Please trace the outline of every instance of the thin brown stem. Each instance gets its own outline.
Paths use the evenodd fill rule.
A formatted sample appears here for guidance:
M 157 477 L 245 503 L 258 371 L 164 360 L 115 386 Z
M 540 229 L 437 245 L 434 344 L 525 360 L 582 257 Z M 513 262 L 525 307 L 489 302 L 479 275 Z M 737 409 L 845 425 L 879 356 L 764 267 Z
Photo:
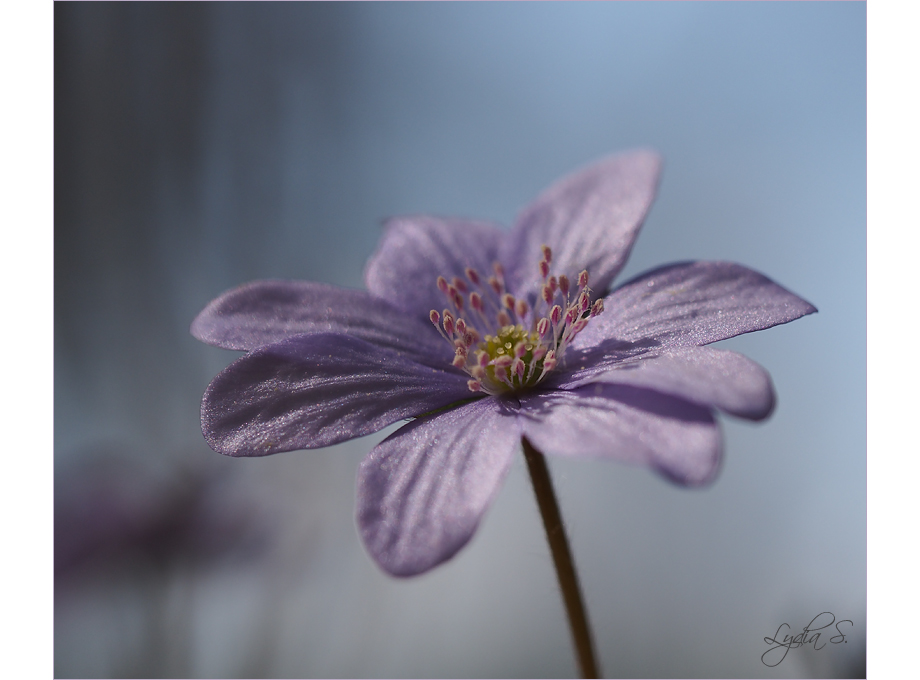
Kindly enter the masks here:
M 574 565 L 551 480 L 544 456 L 524 437 L 522 441 L 525 456 L 559 580 L 581 671 L 583 678 L 598 678 L 600 675 L 593 648 L 592 637 Z

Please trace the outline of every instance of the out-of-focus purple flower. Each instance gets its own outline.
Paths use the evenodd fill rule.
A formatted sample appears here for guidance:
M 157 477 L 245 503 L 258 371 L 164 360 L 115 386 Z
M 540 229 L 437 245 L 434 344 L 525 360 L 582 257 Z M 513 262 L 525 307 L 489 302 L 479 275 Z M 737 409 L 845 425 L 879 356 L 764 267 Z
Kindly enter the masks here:
M 57 472 L 54 527 L 55 578 L 62 584 L 74 577 L 104 569 L 128 568 L 138 563 L 154 566 L 174 560 L 202 562 L 239 555 L 250 556 L 267 542 L 269 528 L 257 507 L 241 505 L 240 497 L 229 497 L 225 479 L 197 471 L 172 472 L 165 477 L 160 470 L 126 456 L 99 455 L 78 467 L 65 467 Z
M 371 555 L 389 574 L 417 575 L 449 559 L 471 538 L 525 437 L 539 450 L 556 455 L 602 458 L 649 466 L 681 485 L 701 485 L 715 478 L 721 455 L 721 438 L 714 410 L 757 421 L 770 415 L 775 400 L 766 370 L 738 353 L 704 347 L 710 343 L 794 320 L 817 309 L 764 276 L 740 265 L 722 262 L 685 262 L 654 269 L 607 292 L 626 260 L 655 193 L 661 164 L 656 153 L 640 150 L 609 157 L 553 185 L 523 211 L 510 233 L 483 222 L 422 216 L 392 218 L 365 272 L 366 292 L 301 281 L 257 281 L 226 292 L 203 310 L 192 325 L 192 335 L 209 344 L 249 352 L 213 379 L 202 400 L 202 430 L 212 449 L 231 456 L 257 456 L 329 445 L 372 433 L 405 418 L 415 418 L 373 449 L 359 468 L 357 516 L 360 532 Z

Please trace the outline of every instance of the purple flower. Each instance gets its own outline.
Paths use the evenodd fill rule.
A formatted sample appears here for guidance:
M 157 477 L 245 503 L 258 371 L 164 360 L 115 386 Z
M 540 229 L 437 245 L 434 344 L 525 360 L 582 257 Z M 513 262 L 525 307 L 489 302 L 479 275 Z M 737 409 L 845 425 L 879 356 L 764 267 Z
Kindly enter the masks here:
M 725 262 L 685 262 L 661 267 L 607 291 L 624 264 L 654 196 L 661 164 L 657 154 L 642 150 L 611 156 L 553 185 L 524 210 L 510 233 L 483 222 L 422 216 L 392 218 L 365 272 L 366 292 L 301 281 L 256 281 L 225 293 L 207 306 L 192 324 L 192 335 L 209 344 L 249 352 L 213 379 L 202 400 L 202 429 L 211 448 L 230 456 L 255 456 L 326 446 L 372 433 L 400 420 L 415 418 L 369 452 L 359 469 L 357 521 L 368 551 L 384 570 L 399 577 L 419 574 L 447 560 L 470 540 L 525 438 L 546 454 L 608 459 L 650 466 L 679 484 L 700 485 L 713 479 L 720 463 L 721 439 L 714 409 L 754 421 L 768 417 L 774 405 L 773 387 L 765 369 L 737 353 L 704 347 L 713 342 L 788 322 L 817 309 L 752 269 Z

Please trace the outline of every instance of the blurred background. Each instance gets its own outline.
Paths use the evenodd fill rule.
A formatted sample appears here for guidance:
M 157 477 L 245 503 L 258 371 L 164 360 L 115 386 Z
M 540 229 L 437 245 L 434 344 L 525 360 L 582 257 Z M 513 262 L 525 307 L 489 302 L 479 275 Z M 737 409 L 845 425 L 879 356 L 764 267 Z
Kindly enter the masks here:
M 610 152 L 642 145 L 659 149 L 667 162 L 660 192 L 621 280 L 675 259 L 729 259 L 757 269 L 814 303 L 821 312 L 788 325 L 722 342 L 770 369 L 780 399 L 773 418 L 758 425 L 723 419 L 726 453 L 722 476 L 707 490 L 680 490 L 645 469 L 574 460 L 549 460 L 582 580 L 603 672 L 610 677 L 865 677 L 866 520 L 865 425 L 866 8 L 856 3 L 557 3 L 55 4 L 55 677 L 566 677 L 576 668 L 554 572 L 523 461 L 518 461 L 475 538 L 453 561 L 419 578 L 396 581 L 379 571 L 364 552 L 354 526 L 355 472 L 362 457 L 390 431 L 326 449 L 253 460 L 226 459 L 209 450 L 200 433 L 198 407 L 204 387 L 238 354 L 201 345 L 187 333 L 196 312 L 225 289 L 256 278 L 302 278 L 357 288 L 386 216 L 422 212 L 512 222 L 518 211 L 556 178 Z M 776 668 L 763 665 L 764 639 L 787 622 L 795 633 L 823 611 L 853 622 L 845 643 L 792 650 Z

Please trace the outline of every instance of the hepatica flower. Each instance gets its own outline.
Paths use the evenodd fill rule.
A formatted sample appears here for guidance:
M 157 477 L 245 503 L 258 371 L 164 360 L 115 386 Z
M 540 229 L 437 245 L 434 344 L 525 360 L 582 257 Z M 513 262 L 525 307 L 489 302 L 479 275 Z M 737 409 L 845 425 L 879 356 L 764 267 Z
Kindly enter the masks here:
M 553 185 L 524 210 L 510 232 L 480 221 L 422 216 L 392 218 L 365 271 L 366 292 L 301 281 L 256 281 L 222 294 L 202 311 L 192 325 L 192 335 L 209 344 L 248 352 L 215 377 L 202 398 L 202 429 L 211 448 L 229 456 L 257 456 L 326 446 L 372 433 L 404 419 L 412 420 L 375 447 L 359 467 L 357 509 L 359 532 L 370 554 L 385 571 L 398 576 L 418 575 L 449 559 L 470 540 L 523 443 L 552 455 L 606 459 L 649 466 L 680 485 L 703 485 L 715 477 L 722 453 L 715 410 L 755 421 L 768 417 L 775 402 L 770 378 L 763 368 L 737 353 L 706 347 L 719 340 L 785 323 L 817 310 L 758 272 L 727 262 L 685 262 L 663 266 L 612 288 L 653 199 L 660 170 L 659 156 L 647 150 L 611 156 Z

